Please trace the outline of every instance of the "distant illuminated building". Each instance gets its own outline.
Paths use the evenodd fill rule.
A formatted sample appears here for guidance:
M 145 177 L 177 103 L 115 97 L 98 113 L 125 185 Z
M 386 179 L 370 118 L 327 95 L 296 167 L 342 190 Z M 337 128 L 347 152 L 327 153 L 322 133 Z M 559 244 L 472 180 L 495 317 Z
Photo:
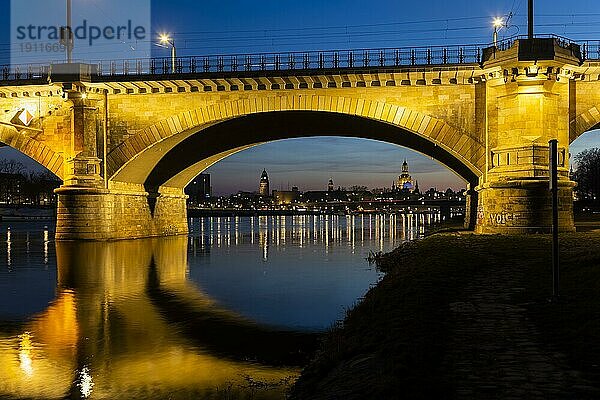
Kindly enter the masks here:
M 328 183 L 328 191 L 333 191 L 334 189 L 334 185 L 333 178 L 330 178 L 329 182 Z
M 280 205 L 288 205 L 297 202 L 300 198 L 301 193 L 299 191 L 298 187 L 294 186 L 291 191 L 281 191 L 273 190 L 273 196 L 275 204 Z
M 197 204 L 202 202 L 211 197 L 212 193 L 211 186 L 210 174 L 203 173 L 199 175 L 185 188 L 185 192 L 188 197 L 188 202 L 190 203 Z
M 402 170 L 401 174 L 398 178 L 396 185 L 397 190 L 406 190 L 411 192 L 415 190 L 415 184 L 409 172 L 408 162 L 405 159 L 402 165 Z
M 268 175 L 265 169 L 264 169 L 261 176 L 260 180 L 259 189 L 259 195 L 264 196 L 269 196 L 270 192 L 269 182 Z

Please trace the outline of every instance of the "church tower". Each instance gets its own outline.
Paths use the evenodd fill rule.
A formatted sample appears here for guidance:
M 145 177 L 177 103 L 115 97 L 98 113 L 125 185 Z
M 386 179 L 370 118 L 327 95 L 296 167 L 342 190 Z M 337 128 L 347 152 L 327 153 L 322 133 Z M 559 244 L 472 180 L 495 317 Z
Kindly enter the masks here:
M 264 169 L 261 176 L 260 180 L 259 189 L 259 195 L 264 196 L 269 196 L 270 193 L 269 180 L 266 170 L 267 169 Z
M 397 190 L 407 190 L 411 192 L 414 190 L 414 182 L 409 172 L 409 167 L 406 158 L 402 165 L 401 175 L 398 178 L 396 188 L 397 186 Z
M 330 178 L 329 182 L 328 183 L 328 191 L 333 191 L 334 189 L 334 185 L 333 178 Z

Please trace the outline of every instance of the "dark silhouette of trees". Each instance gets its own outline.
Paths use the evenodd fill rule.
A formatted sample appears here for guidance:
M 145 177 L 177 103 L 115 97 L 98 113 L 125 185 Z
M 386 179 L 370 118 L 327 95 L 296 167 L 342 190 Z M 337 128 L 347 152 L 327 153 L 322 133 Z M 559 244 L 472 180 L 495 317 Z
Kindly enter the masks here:
M 23 205 L 46 205 L 56 203 L 56 197 L 53 190 L 60 186 L 61 182 L 57 177 L 48 171 L 38 172 L 32 172 L 27 169 L 23 163 L 12 159 L 0 159 L 0 204 Z
M 576 155 L 574 159 L 577 166 L 572 178 L 577 184 L 575 191 L 577 199 L 585 202 L 589 204 L 600 204 L 600 148 L 590 148 L 592 149 L 587 149 Z

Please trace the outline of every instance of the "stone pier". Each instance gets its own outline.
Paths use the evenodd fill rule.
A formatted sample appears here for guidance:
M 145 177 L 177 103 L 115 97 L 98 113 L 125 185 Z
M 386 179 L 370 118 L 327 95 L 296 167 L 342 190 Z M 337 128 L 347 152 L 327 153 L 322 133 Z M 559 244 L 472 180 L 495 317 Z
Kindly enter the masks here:
M 57 190 L 58 198 L 56 240 L 111 240 L 126 239 L 187 234 L 188 230 L 186 202 L 187 197 L 181 189 L 163 188 L 159 194 L 153 196 L 141 188 L 137 190 L 118 188 L 105 189 L 101 188 L 71 187 L 63 187 Z

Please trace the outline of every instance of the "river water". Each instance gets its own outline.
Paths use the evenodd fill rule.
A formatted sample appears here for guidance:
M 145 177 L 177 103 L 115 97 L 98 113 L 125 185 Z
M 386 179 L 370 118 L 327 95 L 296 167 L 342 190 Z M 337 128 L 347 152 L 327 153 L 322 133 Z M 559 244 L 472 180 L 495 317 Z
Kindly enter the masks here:
M 54 399 L 73 398 L 108 399 L 274 399 L 285 398 L 285 393 L 318 343 L 319 334 L 331 326 L 382 277 L 366 260 L 370 252 L 388 251 L 403 242 L 418 237 L 437 216 L 420 214 L 396 215 L 197 218 L 190 220 L 190 236 L 98 243 L 53 242 L 53 225 L 46 223 L 0 223 L 0 398 Z

